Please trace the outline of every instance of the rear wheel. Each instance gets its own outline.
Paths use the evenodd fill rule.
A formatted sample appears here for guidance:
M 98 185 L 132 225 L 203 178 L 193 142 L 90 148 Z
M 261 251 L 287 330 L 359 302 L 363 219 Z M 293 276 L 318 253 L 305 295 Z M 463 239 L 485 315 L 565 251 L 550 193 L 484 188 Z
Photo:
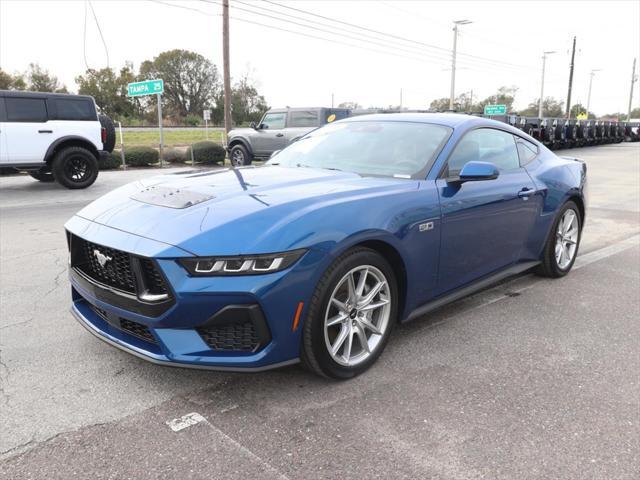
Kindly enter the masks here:
M 382 353 L 396 320 L 398 300 L 397 286 L 393 271 L 387 261 L 376 252 L 365 248 L 357 248 L 347 252 L 337 259 L 322 277 L 310 302 L 303 332 L 302 359 L 305 366 L 321 375 L 338 379 L 352 378 L 368 369 Z
M 67 188 L 72 189 L 81 189 L 86 188 L 93 184 L 97 177 L 99 168 L 97 160 L 93 154 L 87 149 L 80 147 L 67 147 L 57 153 L 53 161 L 52 166 L 53 175 L 56 181 Z
M 555 221 L 543 253 L 542 263 L 536 268 L 536 273 L 540 275 L 555 278 L 561 277 L 565 275 L 571 270 L 576 258 L 581 237 L 582 221 L 578 207 L 573 201 L 569 201 L 564 205 Z

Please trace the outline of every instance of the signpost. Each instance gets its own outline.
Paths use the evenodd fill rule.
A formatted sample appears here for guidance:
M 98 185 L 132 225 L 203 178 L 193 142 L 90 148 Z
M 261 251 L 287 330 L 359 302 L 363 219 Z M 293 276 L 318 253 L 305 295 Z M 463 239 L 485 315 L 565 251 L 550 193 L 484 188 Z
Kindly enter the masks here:
M 206 138 L 208 141 L 208 122 L 211 118 L 211 110 L 209 109 L 207 109 L 203 111 L 203 117 L 205 122 L 205 126 Z
M 161 168 L 163 165 L 163 137 L 162 114 L 162 106 L 161 97 L 164 91 L 164 84 L 163 79 L 154 79 L 145 81 L 129 83 L 127 87 L 128 92 L 128 96 L 133 97 L 149 95 L 156 95 L 157 97 L 158 120 L 159 126 L 159 155 Z
M 505 115 L 507 110 L 506 105 L 502 104 L 496 104 L 492 105 L 485 105 L 484 110 L 484 115 L 492 116 L 495 115 Z

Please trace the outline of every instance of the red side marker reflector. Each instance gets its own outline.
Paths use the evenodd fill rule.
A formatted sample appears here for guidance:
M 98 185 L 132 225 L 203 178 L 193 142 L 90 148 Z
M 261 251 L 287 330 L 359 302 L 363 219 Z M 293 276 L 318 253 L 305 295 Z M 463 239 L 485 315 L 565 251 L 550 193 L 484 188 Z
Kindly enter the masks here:
M 304 304 L 304 302 L 299 302 L 295 315 L 293 323 L 292 330 L 294 332 L 296 331 L 299 325 L 299 322 L 301 314 Z

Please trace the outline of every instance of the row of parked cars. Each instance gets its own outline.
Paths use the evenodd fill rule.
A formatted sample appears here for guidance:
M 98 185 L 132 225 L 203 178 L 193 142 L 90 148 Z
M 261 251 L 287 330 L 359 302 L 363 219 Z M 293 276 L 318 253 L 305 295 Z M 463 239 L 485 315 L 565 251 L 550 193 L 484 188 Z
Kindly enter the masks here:
M 640 122 L 636 121 L 630 122 L 624 122 L 588 119 L 541 118 L 512 115 L 490 116 L 494 120 L 501 121 L 522 130 L 551 149 L 577 147 L 613 143 L 619 143 L 623 141 L 640 141 Z

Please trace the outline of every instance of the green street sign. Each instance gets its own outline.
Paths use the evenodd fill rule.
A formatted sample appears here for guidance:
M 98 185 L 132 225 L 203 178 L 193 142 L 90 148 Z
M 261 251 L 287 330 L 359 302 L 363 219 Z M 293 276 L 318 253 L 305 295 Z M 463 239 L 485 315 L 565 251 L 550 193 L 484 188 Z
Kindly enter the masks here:
M 493 105 L 485 105 L 484 110 L 484 115 L 502 115 L 506 114 L 506 105 L 502 104 L 497 104 Z
M 128 85 L 128 96 L 132 97 L 156 94 L 162 94 L 164 90 L 164 83 L 162 79 L 155 79 L 146 81 L 130 83 Z

